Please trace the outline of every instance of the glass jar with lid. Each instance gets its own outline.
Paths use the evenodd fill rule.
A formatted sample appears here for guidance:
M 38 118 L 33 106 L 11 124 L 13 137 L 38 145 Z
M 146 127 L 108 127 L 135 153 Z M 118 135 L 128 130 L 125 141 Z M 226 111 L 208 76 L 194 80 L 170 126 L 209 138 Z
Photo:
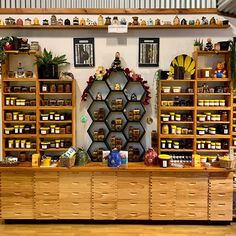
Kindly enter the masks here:
M 172 148 L 172 140 L 167 140 L 167 148 L 170 149 Z
M 222 111 L 221 114 L 221 121 L 228 121 L 228 116 L 226 111 Z
M 180 145 L 179 147 L 179 142 L 175 141 L 173 143 L 173 148 L 175 149 L 179 149 Z
M 176 125 L 171 125 L 171 134 L 176 134 Z
M 166 123 L 166 125 L 162 125 L 162 134 L 169 134 L 169 127 Z
M 161 148 L 164 149 L 166 148 L 166 140 L 161 140 Z
M 182 128 L 181 127 L 177 127 L 176 130 L 176 134 L 181 134 L 182 130 Z

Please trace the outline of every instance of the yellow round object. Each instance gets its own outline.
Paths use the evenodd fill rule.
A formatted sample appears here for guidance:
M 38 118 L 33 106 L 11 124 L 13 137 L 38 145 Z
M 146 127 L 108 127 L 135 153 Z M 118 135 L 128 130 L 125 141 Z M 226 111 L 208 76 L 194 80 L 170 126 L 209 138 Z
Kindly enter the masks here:
M 171 156 L 167 154 L 161 154 L 157 157 L 159 157 L 159 159 L 163 159 L 167 160 L 171 159 Z

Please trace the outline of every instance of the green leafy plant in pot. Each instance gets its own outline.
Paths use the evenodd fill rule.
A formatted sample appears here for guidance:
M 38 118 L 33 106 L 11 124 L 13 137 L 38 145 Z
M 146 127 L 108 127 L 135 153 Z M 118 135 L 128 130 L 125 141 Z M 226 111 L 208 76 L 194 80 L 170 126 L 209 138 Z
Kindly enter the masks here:
M 5 50 L 11 50 L 12 48 L 12 37 L 6 36 L 8 37 L 2 37 L 4 38 L 0 39 L 0 63 L 4 63 L 6 58 L 6 55 Z
M 67 62 L 66 55 L 64 54 L 60 56 L 54 56 L 51 51 L 47 51 L 45 47 L 43 51 L 41 54 L 36 54 L 35 57 L 36 59 L 35 64 L 39 65 L 38 66 L 38 74 L 40 79 L 57 79 L 59 78 L 58 67 L 61 65 L 65 64 L 69 64 L 69 62 Z

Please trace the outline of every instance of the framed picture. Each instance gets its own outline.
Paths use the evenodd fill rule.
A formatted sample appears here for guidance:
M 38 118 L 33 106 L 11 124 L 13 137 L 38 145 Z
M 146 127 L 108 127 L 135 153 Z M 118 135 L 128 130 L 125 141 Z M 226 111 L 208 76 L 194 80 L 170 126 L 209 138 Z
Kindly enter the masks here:
M 77 67 L 93 67 L 95 66 L 94 49 L 94 38 L 74 38 L 74 66 Z
M 236 37 L 233 37 L 233 41 L 236 48 Z
M 139 38 L 139 67 L 158 67 L 159 65 L 159 38 Z

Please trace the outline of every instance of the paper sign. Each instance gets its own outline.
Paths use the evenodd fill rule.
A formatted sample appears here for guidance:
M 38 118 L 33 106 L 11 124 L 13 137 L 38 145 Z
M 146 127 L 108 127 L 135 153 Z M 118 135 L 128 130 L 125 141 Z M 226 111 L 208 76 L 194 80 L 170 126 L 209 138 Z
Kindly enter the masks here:
M 108 25 L 108 33 L 127 33 L 128 31 L 128 25 Z

